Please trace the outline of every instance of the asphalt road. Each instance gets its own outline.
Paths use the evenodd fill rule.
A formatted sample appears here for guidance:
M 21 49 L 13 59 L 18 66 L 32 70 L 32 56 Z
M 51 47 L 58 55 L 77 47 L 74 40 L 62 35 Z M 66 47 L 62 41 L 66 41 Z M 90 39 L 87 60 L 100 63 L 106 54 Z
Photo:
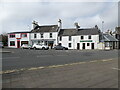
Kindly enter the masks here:
M 79 62 L 84 61 L 99 60 L 104 59 L 117 58 L 118 56 L 118 50 L 112 50 L 108 51 L 100 50 L 81 50 L 83 51 L 79 50 L 35 50 L 23 49 L 25 50 L 19 49 L 3 49 L 3 51 L 11 51 L 11 53 L 2 53 L 2 67 L 3 71 L 6 70 L 11 70 L 16 69 L 27 68 L 43 66 L 57 65 L 71 63 Z

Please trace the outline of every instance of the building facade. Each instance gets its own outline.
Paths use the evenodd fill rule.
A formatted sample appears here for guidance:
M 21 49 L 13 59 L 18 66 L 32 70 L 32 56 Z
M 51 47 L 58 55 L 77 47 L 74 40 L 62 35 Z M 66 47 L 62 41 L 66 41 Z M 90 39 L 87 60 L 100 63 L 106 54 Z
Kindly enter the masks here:
M 13 48 L 19 48 L 23 45 L 21 44 L 29 44 L 30 38 L 30 32 L 10 32 L 12 33 L 8 33 L 8 47 Z
M 85 49 L 99 49 L 98 45 L 100 41 L 100 30 L 97 28 L 89 28 L 85 29 L 62 29 L 59 34 L 59 44 L 61 44 L 63 46 L 68 47 L 68 49 L 79 49 L 77 50 L 82 49 L 80 50 Z
M 113 37 L 109 35 L 105 34 L 103 34 L 100 30 L 96 24 L 95 27 L 91 28 L 83 28 L 85 29 L 80 28 L 79 24 L 77 23 L 75 23 L 76 28 L 64 29 L 62 29 L 62 23 L 60 19 L 59 20 L 57 25 L 40 25 L 35 21 L 33 21 L 32 26 L 32 30 L 28 32 L 13 32 L 8 34 L 8 47 L 15 48 L 19 48 L 23 45 L 21 44 L 29 44 L 31 45 L 39 43 L 42 44 L 49 46 L 51 48 L 52 48 L 57 45 L 61 45 L 65 47 L 68 47 L 68 49 L 76 49 L 80 50 L 87 49 L 103 49 L 107 48 L 112 49 L 116 49 L 117 45 L 117 40 Z

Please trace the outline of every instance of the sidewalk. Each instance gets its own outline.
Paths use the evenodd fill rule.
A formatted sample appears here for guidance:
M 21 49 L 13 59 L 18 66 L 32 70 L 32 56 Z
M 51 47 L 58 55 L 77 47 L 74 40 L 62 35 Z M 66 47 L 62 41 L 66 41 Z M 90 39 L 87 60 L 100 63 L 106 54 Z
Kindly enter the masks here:
M 105 61 L 101 61 L 95 62 L 96 61 L 91 62 L 87 62 L 79 64 L 73 64 L 65 66 L 53 68 L 47 68 L 35 70 L 31 70 L 16 72 L 8 74 L 3 74 L 3 88 L 117 88 L 118 86 L 118 72 L 117 67 L 118 63 L 117 61 L 119 60 L 113 60 L 107 61 L 103 60 Z

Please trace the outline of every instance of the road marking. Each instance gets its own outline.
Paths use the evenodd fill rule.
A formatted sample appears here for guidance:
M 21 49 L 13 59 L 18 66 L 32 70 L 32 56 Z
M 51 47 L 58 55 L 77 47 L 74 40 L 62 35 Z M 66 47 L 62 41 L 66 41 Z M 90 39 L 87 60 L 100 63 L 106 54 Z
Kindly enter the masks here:
M 120 69 L 118 68 L 113 68 L 111 69 L 118 70 L 119 72 Z
M 12 59 L 21 58 L 19 57 L 8 57 L 4 58 L 0 58 L 1 59 Z
M 111 61 L 116 58 L 112 58 L 114 59 L 108 59 L 104 60 L 106 59 L 100 60 L 96 60 L 83 62 L 79 62 L 66 64 L 57 65 L 47 66 L 35 67 L 29 68 L 25 68 L 12 70 L 1 71 L 0 74 L 4 74 L 16 72 L 25 71 L 25 70 L 29 71 L 34 70 L 38 70 L 48 68 L 54 68 L 66 66 L 76 65 L 88 63 L 92 63 L 101 62 Z M 120 69 L 116 68 L 112 68 L 112 69 L 119 70 L 120 70 Z

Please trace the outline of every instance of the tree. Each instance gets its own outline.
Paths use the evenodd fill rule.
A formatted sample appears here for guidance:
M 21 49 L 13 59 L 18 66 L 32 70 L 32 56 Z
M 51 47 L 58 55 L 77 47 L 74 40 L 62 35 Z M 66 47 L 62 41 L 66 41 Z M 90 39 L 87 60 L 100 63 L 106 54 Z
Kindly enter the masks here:
M 4 46 L 7 46 L 8 44 L 8 35 L 5 33 L 0 35 L 1 41 L 2 41 Z

